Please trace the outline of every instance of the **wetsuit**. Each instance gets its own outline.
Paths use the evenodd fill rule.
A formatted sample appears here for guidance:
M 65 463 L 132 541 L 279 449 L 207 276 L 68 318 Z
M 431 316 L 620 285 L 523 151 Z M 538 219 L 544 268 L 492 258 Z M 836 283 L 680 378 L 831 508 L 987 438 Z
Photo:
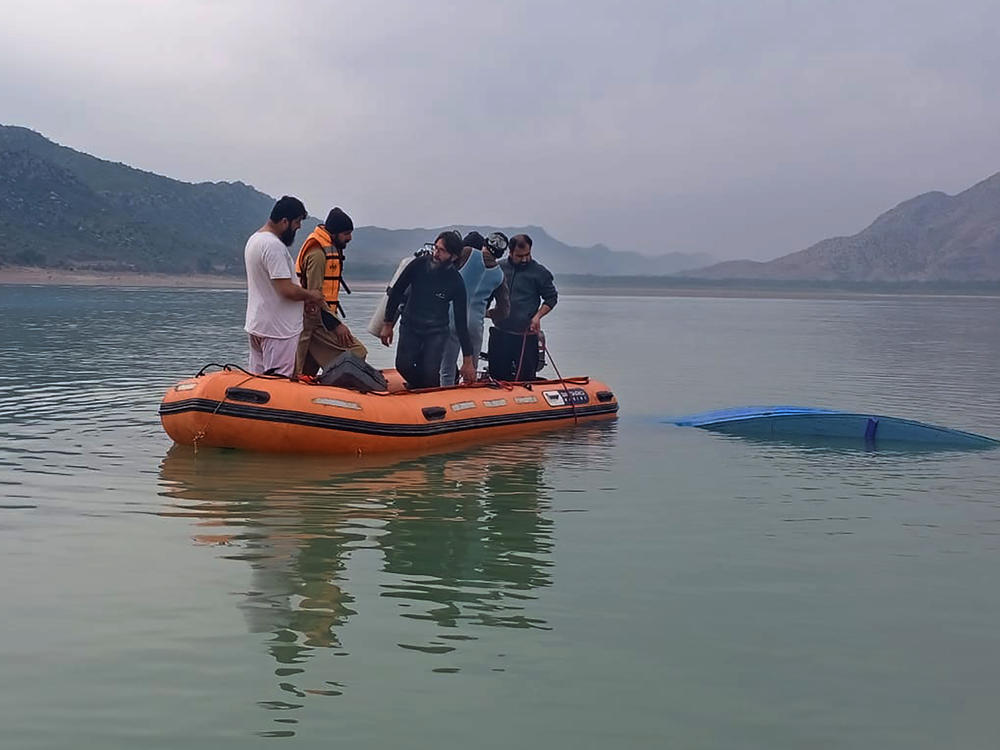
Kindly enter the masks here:
M 473 358 L 477 362 L 482 348 L 485 313 L 490 300 L 495 297 L 497 301 L 497 309 L 494 319 L 499 320 L 506 316 L 509 307 L 503 273 L 497 264 L 487 269 L 483 253 L 480 249 L 465 248 L 471 252 L 459 270 L 465 284 L 467 296 L 468 308 L 467 318 Z M 440 381 L 442 385 L 452 385 L 456 383 L 457 369 L 456 365 L 460 347 L 453 320 L 444 351 L 440 373 Z
M 394 323 L 399 314 L 399 309 L 405 294 L 406 302 L 403 308 L 395 361 L 396 367 L 410 388 L 436 387 L 440 385 L 439 375 L 444 347 L 449 334 L 449 309 L 453 309 L 455 326 L 463 355 L 470 357 L 472 350 L 467 323 L 467 301 L 465 285 L 459 273 L 452 265 L 432 267 L 432 257 L 428 255 L 418 258 L 409 264 L 390 290 L 385 319 L 386 323 Z

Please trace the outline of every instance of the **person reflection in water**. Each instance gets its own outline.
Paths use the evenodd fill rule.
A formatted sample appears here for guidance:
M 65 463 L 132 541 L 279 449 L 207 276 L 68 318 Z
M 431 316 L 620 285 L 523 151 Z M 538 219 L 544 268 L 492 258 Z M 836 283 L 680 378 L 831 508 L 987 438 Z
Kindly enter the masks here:
M 336 471 L 328 462 L 303 457 L 296 466 L 300 482 L 289 484 L 280 457 L 204 452 L 196 457 L 188 450 L 175 446 L 161 464 L 161 477 L 168 485 L 167 496 L 181 504 L 181 510 L 198 519 L 200 530 L 193 538 L 197 544 L 223 546 L 226 558 L 248 561 L 251 573 L 250 586 L 237 604 L 244 616 L 250 632 L 275 634 L 269 650 L 280 664 L 293 664 L 309 657 L 315 648 L 339 648 L 336 630 L 354 614 L 351 595 L 342 587 L 348 546 L 363 542 L 366 536 L 352 531 L 352 516 L 372 517 L 372 510 L 359 511 L 329 506 L 324 485 Z
M 353 618 L 363 618 L 366 605 L 348 592 L 352 577 L 352 558 L 359 550 L 378 549 L 385 563 L 380 577 L 382 596 L 400 600 L 403 621 L 429 620 L 448 631 L 473 626 L 548 628 L 543 619 L 530 613 L 530 591 L 551 584 L 552 521 L 544 515 L 550 502 L 543 480 L 545 457 L 539 445 L 499 447 L 495 455 L 475 453 L 423 457 L 387 467 L 374 458 L 366 465 L 339 466 L 328 459 L 300 459 L 295 466 L 299 482 L 289 486 L 283 458 L 203 452 L 196 457 L 187 449 L 175 448 L 162 463 L 161 478 L 174 507 L 170 515 L 189 514 L 199 522 L 196 543 L 224 546 L 224 557 L 248 562 L 253 580 L 238 604 L 251 632 L 274 634 L 267 647 L 277 663 L 281 690 L 303 698 L 308 694 L 336 695 L 343 691 L 331 666 L 321 675 L 306 676 L 306 664 L 325 650 L 346 654 L 351 644 L 340 642 L 344 626 Z M 455 641 L 427 640 L 426 633 L 391 644 L 439 653 L 454 649 Z M 414 624 L 405 630 L 425 633 Z
M 504 454 L 491 460 L 480 453 L 427 463 L 432 492 L 402 492 L 392 499 L 399 512 L 388 520 L 382 540 L 386 571 L 400 576 L 396 582 L 385 585 L 384 596 L 417 602 L 428 610 L 422 614 L 410 612 L 404 616 L 435 620 L 442 628 L 459 628 L 471 625 L 528 628 L 548 628 L 544 620 L 530 615 L 530 591 L 551 584 L 552 521 L 544 515 L 550 504 L 543 481 L 543 456 L 534 451 L 506 445 Z M 516 599 L 504 594 L 516 591 Z

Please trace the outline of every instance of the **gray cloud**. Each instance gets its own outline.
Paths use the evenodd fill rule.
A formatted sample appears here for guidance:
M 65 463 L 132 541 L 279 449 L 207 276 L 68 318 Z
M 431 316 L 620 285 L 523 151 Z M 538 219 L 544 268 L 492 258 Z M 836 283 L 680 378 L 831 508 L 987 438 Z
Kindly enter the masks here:
M 5 11 L 0 33 L 0 121 L 29 126 L 69 146 L 186 180 L 242 179 L 271 194 L 297 193 L 317 215 L 334 203 L 347 207 L 358 222 L 407 227 L 450 223 L 541 224 L 566 241 L 650 252 L 707 250 L 721 257 L 773 258 L 829 235 L 853 233 L 892 204 L 928 189 L 960 190 L 1000 169 L 1000 101 L 992 94 L 1000 57 L 993 33 L 1000 23 L 997 3 L 861 2 L 442 2 L 200 2 L 139 3 L 108 1 L 83 4 L 42 1 Z

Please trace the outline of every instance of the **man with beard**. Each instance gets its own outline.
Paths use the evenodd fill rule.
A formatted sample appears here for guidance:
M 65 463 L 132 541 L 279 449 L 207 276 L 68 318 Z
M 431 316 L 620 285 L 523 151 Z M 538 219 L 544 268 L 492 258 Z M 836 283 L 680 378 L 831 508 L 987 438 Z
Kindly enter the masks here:
M 313 307 L 323 302 L 322 291 L 302 289 L 295 279 L 292 259 L 288 250 L 307 213 L 302 201 L 290 196 L 283 196 L 274 206 L 266 223 L 248 239 L 245 249 L 245 261 L 248 291 L 245 327 L 249 337 L 249 371 L 258 374 L 275 374 L 290 377 L 293 373 L 297 345 L 303 322 L 303 302 Z
M 523 381 L 535 379 L 538 367 L 539 335 L 541 331 L 540 320 L 556 306 L 558 297 L 551 272 L 532 258 L 532 239 L 526 234 L 518 234 L 510 239 L 508 259 L 499 264 L 503 271 L 510 298 L 509 313 L 500 321 L 492 309 L 486 313 L 496 324 L 490 331 L 488 349 L 489 373 L 494 379 L 502 381 Z
M 348 327 L 335 315 L 339 311 L 343 317 L 343 308 L 338 300 L 341 287 L 349 294 L 349 289 L 343 279 L 344 250 L 352 238 L 353 221 L 341 208 L 335 207 L 329 213 L 324 223 L 319 225 L 308 237 L 300 250 L 296 263 L 296 272 L 303 289 L 320 290 L 325 300 L 319 307 L 328 311 L 331 315 L 312 314 L 306 313 L 303 320 L 303 329 L 299 339 L 295 364 L 295 374 L 315 375 L 320 367 L 327 368 L 332 361 L 345 352 L 350 352 L 361 359 L 366 359 L 367 349 L 352 334 Z
M 405 294 L 406 298 L 395 362 L 396 367 L 411 389 L 438 387 L 442 355 L 449 333 L 449 307 L 452 311 L 463 357 L 460 374 L 467 383 L 475 379 L 475 368 L 467 323 L 467 301 L 465 285 L 454 264 L 462 252 L 463 241 L 457 232 L 446 231 L 437 236 L 432 253 L 418 257 L 407 266 L 390 290 L 384 321 L 380 334 L 381 342 L 387 346 L 392 343 L 394 326 Z

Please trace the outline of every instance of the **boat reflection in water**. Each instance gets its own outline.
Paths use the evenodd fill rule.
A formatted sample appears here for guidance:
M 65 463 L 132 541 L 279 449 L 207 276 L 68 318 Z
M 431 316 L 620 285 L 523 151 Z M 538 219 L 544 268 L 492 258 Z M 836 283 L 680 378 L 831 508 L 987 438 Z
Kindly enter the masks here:
M 386 634 L 382 649 L 400 648 L 445 655 L 476 639 L 482 627 L 540 629 L 551 627 L 531 608 L 538 590 L 552 584 L 553 566 L 552 471 L 597 471 L 608 464 L 614 422 L 579 426 L 570 439 L 541 436 L 449 454 L 413 457 L 376 456 L 355 458 L 267 455 L 174 446 L 162 462 L 160 475 L 166 515 L 193 518 L 196 544 L 218 546 L 222 558 L 248 562 L 253 580 L 238 602 L 251 632 L 274 634 L 267 647 L 276 661 L 282 689 L 303 698 L 306 693 L 337 695 L 346 688 L 343 682 L 302 675 L 309 660 L 321 654 L 349 656 L 351 634 L 364 631 L 368 650 L 373 632 Z M 394 612 L 402 618 L 386 626 L 385 616 Z M 447 665 L 431 664 L 435 671 L 456 671 Z

